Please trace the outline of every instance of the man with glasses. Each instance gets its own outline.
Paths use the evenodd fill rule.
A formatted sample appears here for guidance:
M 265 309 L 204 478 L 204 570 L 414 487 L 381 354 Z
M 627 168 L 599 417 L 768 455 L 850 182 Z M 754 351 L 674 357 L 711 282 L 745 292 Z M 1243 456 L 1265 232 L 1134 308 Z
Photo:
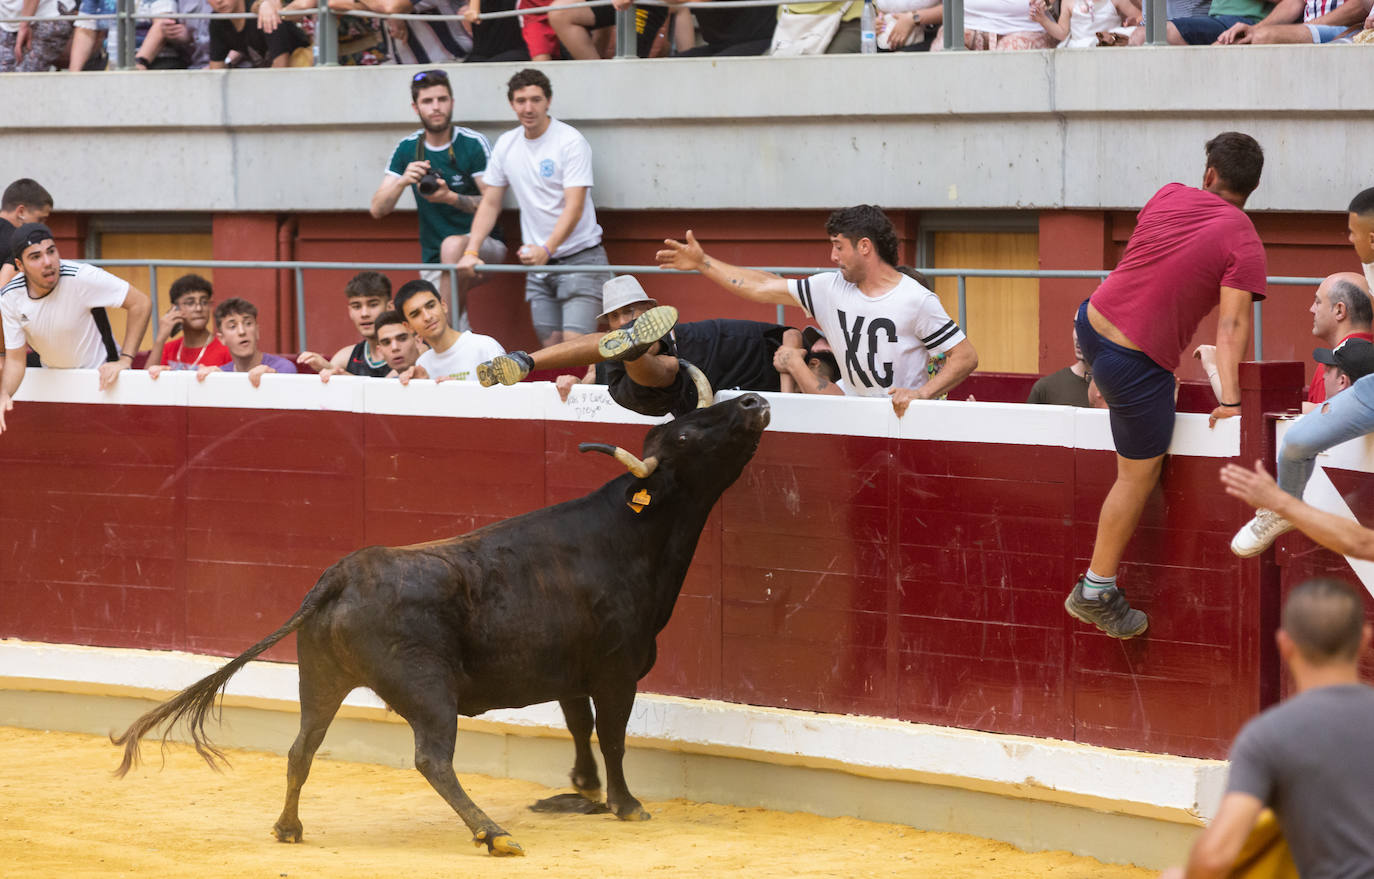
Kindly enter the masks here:
M 443 70 L 427 70 L 414 75 L 411 82 L 412 107 L 423 127 L 399 142 L 394 151 L 384 178 L 372 197 L 370 208 L 372 216 L 379 219 L 392 212 L 404 189 L 412 188 L 418 211 L 422 262 L 436 264 L 435 269 L 421 271 L 421 277 L 435 286 L 445 302 L 449 297 L 449 274 L 437 264 L 455 264 L 468 249 L 474 214 L 488 188 L 483 179 L 490 154 L 490 144 L 479 132 L 452 124 L 453 98 L 448 76 Z M 506 254 L 505 243 L 497 236 L 485 236 L 478 249 L 484 261 L 502 262 Z M 458 329 L 468 330 L 466 291 L 478 282 L 471 276 L 460 279 L 458 292 Z
M 231 361 L 229 349 L 216 337 L 210 325 L 214 292 L 210 281 L 196 274 L 187 274 L 175 280 L 171 286 L 169 294 L 171 306 L 162 317 L 147 365 L 149 369 L 161 365 L 174 370 L 191 370 L 202 366 L 220 366 Z M 179 330 L 182 337 L 173 339 Z

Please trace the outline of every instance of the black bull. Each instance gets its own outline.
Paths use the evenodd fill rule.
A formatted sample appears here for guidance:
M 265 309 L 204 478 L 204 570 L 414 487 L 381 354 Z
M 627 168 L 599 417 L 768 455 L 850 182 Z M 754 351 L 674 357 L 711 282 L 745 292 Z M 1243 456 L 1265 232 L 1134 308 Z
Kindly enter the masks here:
M 623 820 L 649 817 L 626 786 L 622 766 L 625 732 L 639 680 L 652 668 L 656 657 L 655 635 L 667 624 L 709 511 L 750 460 L 770 417 L 767 402 L 750 394 L 684 415 L 647 432 L 644 462 L 608 445 L 589 448 L 614 453 L 630 470 L 589 495 L 513 518 L 455 538 L 400 548 L 372 547 L 353 552 L 326 570 L 286 624 L 214 673 L 142 716 L 113 743 L 126 748 L 118 776 L 139 762 L 139 740 L 162 724 L 186 723 L 197 751 L 213 768 L 222 755 L 208 740 L 203 726 L 220 690 L 247 663 L 292 632 L 297 632 L 301 729 L 288 754 L 286 803 L 273 831 L 282 842 L 300 842 L 299 796 L 317 749 L 345 696 L 356 687 L 370 687 L 413 727 L 416 767 L 492 854 L 522 854 L 520 846 L 466 796 L 452 769 L 457 717 L 558 699 L 576 746 L 572 785 L 588 800 L 600 800 L 600 782 L 589 739 L 595 726 L 607 771 L 606 807 Z

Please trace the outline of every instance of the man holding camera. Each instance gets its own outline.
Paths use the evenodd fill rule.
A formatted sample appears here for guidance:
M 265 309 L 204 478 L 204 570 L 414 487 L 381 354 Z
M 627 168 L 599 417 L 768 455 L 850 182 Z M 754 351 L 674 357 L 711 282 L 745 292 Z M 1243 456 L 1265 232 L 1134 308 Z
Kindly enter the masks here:
M 478 132 L 452 125 L 453 97 L 447 73 L 436 69 L 415 74 L 410 84 L 412 106 L 423 127 L 400 142 L 393 153 L 386 175 L 371 199 L 371 216 L 379 219 L 392 212 L 403 190 L 413 188 L 418 211 L 422 263 L 456 264 L 466 250 L 474 214 L 487 188 L 482 179 L 490 154 L 489 142 Z M 483 261 L 502 262 L 507 248 L 498 235 L 482 241 L 480 251 Z M 460 280 L 458 292 L 458 328 L 468 330 L 465 293 L 478 282 L 471 276 Z M 442 299 L 448 300 L 449 273 L 436 265 L 435 269 L 421 271 L 421 277 L 438 287 Z

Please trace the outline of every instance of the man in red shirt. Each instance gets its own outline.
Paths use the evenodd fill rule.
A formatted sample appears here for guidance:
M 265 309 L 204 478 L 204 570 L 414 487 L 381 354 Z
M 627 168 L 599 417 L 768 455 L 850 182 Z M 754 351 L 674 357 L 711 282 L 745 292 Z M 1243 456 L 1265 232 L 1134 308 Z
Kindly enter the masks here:
M 1363 276 L 1352 272 L 1342 272 L 1328 276 L 1317 289 L 1310 311 L 1313 315 L 1313 333 L 1323 344 L 1325 348 L 1334 349 L 1349 338 L 1374 342 L 1371 326 L 1374 321 L 1374 305 L 1371 301 Z M 1313 377 L 1303 411 L 1308 411 L 1326 401 L 1326 370 L 1319 366 Z
M 1136 637 L 1148 628 L 1147 614 L 1131 607 L 1116 584 L 1117 570 L 1147 500 L 1158 479 L 1174 426 L 1175 368 L 1201 320 L 1220 305 L 1216 352 L 1223 399 L 1211 414 L 1210 423 L 1240 414 L 1238 367 L 1250 338 L 1252 299 L 1262 297 L 1267 284 L 1264 249 L 1242 206 L 1259 183 L 1264 153 L 1255 139 L 1238 132 L 1224 132 L 1206 143 L 1206 163 L 1201 190 L 1171 182 L 1157 192 L 1138 215 L 1138 222 L 1117 268 L 1079 309 L 1076 325 L 1081 347 L 1108 408 L 1117 461 L 1117 477 L 1101 508 L 1091 564 L 1065 601 L 1066 612 L 1116 638 Z
M 220 366 L 231 361 L 230 351 L 216 336 L 210 324 L 213 308 L 213 289 L 210 281 L 196 274 L 188 274 L 175 279 L 168 292 L 172 305 L 161 319 L 156 337 L 146 367 L 163 366 L 171 369 L 194 370 L 201 366 Z M 181 337 L 173 339 L 172 335 L 180 328 Z

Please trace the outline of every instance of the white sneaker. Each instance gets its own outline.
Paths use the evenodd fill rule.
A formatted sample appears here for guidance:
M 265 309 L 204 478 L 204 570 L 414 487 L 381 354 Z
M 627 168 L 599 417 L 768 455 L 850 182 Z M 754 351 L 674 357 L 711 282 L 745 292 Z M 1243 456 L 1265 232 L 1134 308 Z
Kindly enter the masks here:
M 1294 525 L 1276 513 L 1265 509 L 1259 509 L 1254 517 L 1237 532 L 1230 545 L 1231 550 L 1237 557 L 1246 558 L 1255 556 L 1267 550 L 1279 536 L 1294 529 Z

